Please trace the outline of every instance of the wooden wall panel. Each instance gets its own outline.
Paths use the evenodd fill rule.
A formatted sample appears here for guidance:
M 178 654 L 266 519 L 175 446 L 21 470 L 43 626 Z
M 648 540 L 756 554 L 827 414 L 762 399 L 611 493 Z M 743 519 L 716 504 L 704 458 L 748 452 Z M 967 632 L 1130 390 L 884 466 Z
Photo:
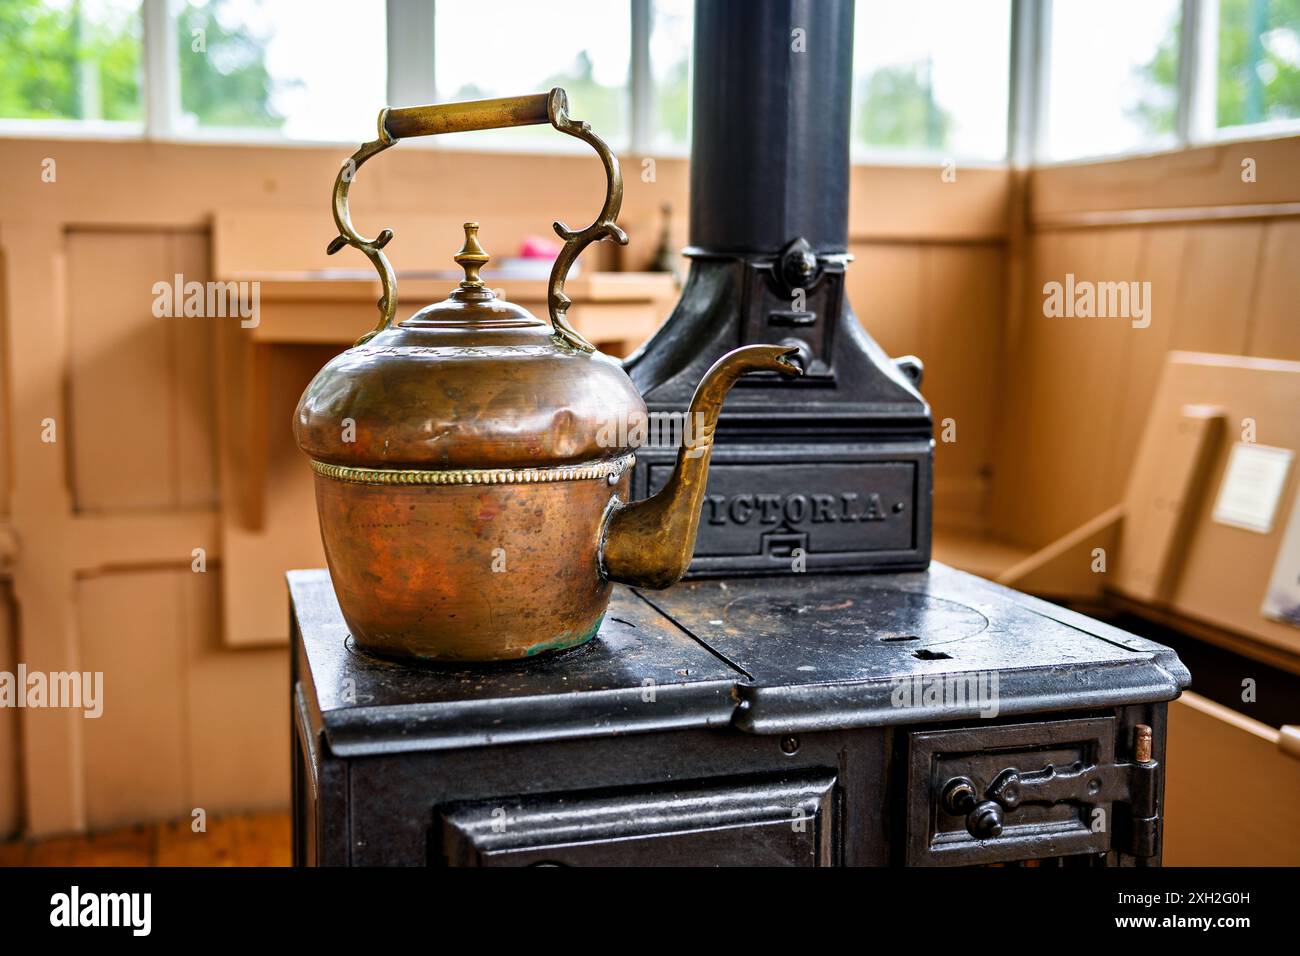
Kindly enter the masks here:
M 166 321 L 170 359 L 170 385 L 169 422 L 172 438 L 170 483 L 175 508 L 212 508 L 218 500 L 214 366 L 215 322 L 233 322 L 237 320 L 180 318 Z M 202 282 L 210 279 L 208 233 L 175 232 L 168 236 L 169 263 L 173 272 Z
M 994 535 L 1022 546 L 1041 547 L 1119 502 L 1167 350 L 1184 349 L 1291 359 L 1300 357 L 1300 158 L 1300 136 L 1267 141 L 1229 143 L 1153 156 L 1031 170 L 1027 193 L 1028 244 L 1023 317 L 1007 346 L 1006 394 L 1000 404 L 991 512 Z M 1042 320 L 1042 283 L 1061 279 L 1068 270 L 1079 278 L 1151 281 L 1152 322 L 1149 328 L 1120 334 L 1119 324 L 1104 328 L 1105 320 Z M 1241 164 L 1246 158 L 1255 162 L 1256 180 L 1243 182 Z
M 193 805 L 213 814 L 284 807 L 289 803 L 289 725 L 287 713 L 288 664 L 287 649 L 276 651 L 211 652 L 192 663 L 190 675 L 190 709 L 188 726 L 189 792 Z
M 1001 324 L 1005 298 L 1005 247 L 994 243 L 906 243 L 858 242 L 850 246 L 854 257 L 847 274 L 848 298 L 859 320 L 889 355 L 916 354 L 926 364 L 922 391 L 931 404 L 936 433 L 935 523 L 968 530 L 983 529 L 987 526 L 987 501 L 1000 377 Z M 947 443 L 940 440 L 945 417 L 956 422 L 956 442 Z
M 1285 219 L 1265 223 L 1261 255 L 1262 259 L 1257 275 L 1253 313 L 1247 345 L 1247 355 L 1300 361 L 1300 219 Z
M 1117 369 L 1118 411 L 1111 423 L 1112 435 L 1104 475 L 1107 499 L 1123 492 L 1146 420 L 1144 410 L 1150 407 L 1178 318 L 1177 305 L 1187 231 L 1184 226 L 1156 226 L 1141 229 L 1137 273 L 1141 280 L 1151 282 L 1151 326 L 1127 337 L 1122 366 Z
M 1000 384 L 1001 322 L 1005 309 L 1005 254 L 1002 246 L 930 245 L 922 248 L 921 293 L 921 342 L 916 352 L 925 362 L 922 392 L 931 404 L 935 427 L 935 524 L 979 530 L 987 526 L 987 494 L 991 472 L 995 421 Z M 954 441 L 946 441 L 944 421 L 952 419 Z
M 187 711 L 186 648 L 178 638 L 185 623 L 177 580 L 185 572 L 163 570 L 98 576 L 79 582 L 76 591 L 77 626 L 80 640 L 80 670 L 103 673 L 104 708 L 98 719 L 80 719 L 88 827 L 104 828 L 140 820 L 173 818 L 186 814 L 186 715 Z
M 1296 304 L 1300 289 L 1300 220 L 1281 218 L 1274 221 L 1202 221 L 1093 228 L 1044 229 L 1032 235 L 1024 320 L 1011 350 L 1009 397 L 1001 403 L 992 511 L 995 533 L 1020 545 L 1039 548 L 1119 502 L 1167 350 L 1178 349 L 1289 358 L 1300 352 L 1300 325 Z M 1048 280 L 1062 281 L 1068 271 L 1078 279 L 1150 281 L 1151 285 L 1151 325 L 1143 330 L 1112 319 L 1043 319 L 1041 286 Z
M 13 596 L 22 613 L 17 652 L 30 669 L 49 672 L 76 668 L 73 560 L 80 554 L 71 541 L 66 415 L 67 333 L 64 272 L 65 230 L 59 221 L 32 219 L 15 222 L 0 219 L 0 245 L 5 249 L 8 365 L 6 369 L 10 416 L 11 522 L 22 551 L 12 570 Z M 83 827 L 85 821 L 78 722 L 61 709 L 25 710 L 21 716 L 25 826 L 31 833 L 52 833 Z M 55 416 L 62 424 L 63 445 L 42 442 L 42 419 Z M 0 213 L 9 211 L 0 201 Z
M 1001 365 L 1000 402 L 994 442 L 994 461 L 989 509 L 989 530 L 993 538 L 1005 543 L 1029 540 L 1027 535 L 1016 535 L 1015 523 L 1025 503 L 1033 498 L 1033 477 L 1026 454 L 1025 441 L 1033 408 L 1030 401 L 1045 371 L 1033 362 L 1032 342 L 1028 330 L 1033 330 L 1041 317 L 1043 276 L 1061 275 L 1063 244 L 1059 236 L 1045 236 L 1039 241 L 1026 243 L 1018 270 L 1024 280 L 1022 286 L 1008 293 L 1018 297 L 1019 306 L 1015 314 L 1006 316 L 1008 334 Z M 970 567 L 969 561 L 960 566 Z
M 340 350 L 330 345 L 275 349 L 267 358 L 267 407 L 262 410 L 265 448 L 264 522 L 258 527 L 250 527 L 229 509 L 223 512 L 221 529 L 223 574 L 228 576 L 222 610 L 229 645 L 287 645 L 289 604 L 283 575 L 285 568 L 322 567 L 325 562 L 315 507 L 313 475 L 292 434 L 291 422 L 299 397 L 318 370 Z
M 82 742 L 88 825 L 93 830 L 146 819 L 188 818 L 196 807 L 210 814 L 283 805 L 288 799 L 287 651 L 230 652 L 219 645 L 218 572 L 196 573 L 187 568 L 116 573 L 81 580 L 76 591 L 82 670 L 104 672 L 104 713 L 99 719 L 82 719 Z
M 166 423 L 170 381 L 160 372 L 170 366 L 166 325 L 150 315 L 151 285 L 167 272 L 167 240 L 165 234 L 82 233 L 67 235 L 67 276 L 70 356 L 69 385 L 71 422 L 61 423 L 72 446 L 74 494 L 79 510 L 164 507 L 171 502 L 169 469 L 170 431 Z
M 154 283 L 182 274 L 186 281 L 207 281 L 206 242 L 204 235 L 170 232 L 120 232 L 74 231 L 67 236 L 67 275 L 70 354 L 69 394 L 73 493 L 78 511 L 90 512 L 214 506 L 216 498 L 214 409 L 212 399 L 212 322 L 198 318 L 158 318 L 152 312 Z
M 19 725 L 19 711 L 14 708 L 0 708 L 0 842 L 14 835 L 22 825 L 21 760 Z M 14 674 L 18 660 L 11 589 L 7 581 L 0 581 L 0 671 Z
M 221 641 L 218 576 L 180 572 L 177 579 L 185 612 L 181 637 L 186 649 L 188 694 L 186 732 L 187 799 L 212 814 L 281 807 L 289 801 L 289 725 L 286 715 L 289 675 L 288 649 L 230 651 Z
M 1295 811 L 1296 794 L 1300 792 L 1300 761 L 1279 749 L 1276 730 L 1191 692 L 1168 705 L 1166 800 L 1163 863 L 1168 866 L 1300 866 L 1300 816 Z M 1223 781 L 1232 780 L 1233 822 L 1225 824 L 1222 791 Z
M 1205 224 L 1189 229 L 1183 257 L 1174 333 L 1169 346 L 1179 350 L 1245 354 L 1264 226 L 1257 222 Z
M 1297 180 L 1300 175 L 1300 135 L 1270 140 L 1254 140 L 1221 144 L 1140 157 L 1128 157 L 1099 162 L 1053 166 L 1034 170 L 1029 212 L 1034 223 L 1050 223 L 1071 215 L 1110 211 L 1124 212 L 1186 209 L 1190 207 L 1226 207 L 1296 202 L 1300 197 Z M 1242 160 L 1254 160 L 1256 175 L 1253 182 L 1242 180 Z
M 958 167 L 954 179 L 945 180 L 943 164 L 888 166 L 857 164 L 850 169 L 849 226 L 850 244 L 865 242 L 911 243 L 928 241 L 955 242 L 998 242 L 1007 236 L 1012 171 L 1004 167 Z
M 921 331 L 921 283 L 922 251 L 918 244 L 853 243 L 850 250 L 854 257 L 846 271 L 846 288 L 849 302 L 859 321 L 889 355 L 919 354 L 923 343 Z
M 993 525 L 996 535 L 1019 545 L 1034 546 L 1053 540 L 1104 509 L 1108 505 L 1107 466 L 1120 403 L 1125 356 L 1151 329 L 1135 329 L 1127 318 L 1045 316 L 1043 286 L 1052 281 L 1064 283 L 1069 273 L 1079 281 L 1131 281 L 1137 277 L 1140 232 L 1130 229 L 1109 231 L 1104 238 L 1097 232 L 1075 231 L 1048 234 L 1035 239 L 1023 314 L 1005 399 L 995 476 Z
M 1075 522 L 1059 513 L 1054 502 L 1082 492 L 1096 463 L 1092 456 L 1082 454 L 1070 461 L 1051 454 L 1051 448 L 1065 429 L 1072 430 L 1078 425 L 1093 385 L 1104 372 L 1099 354 L 1091 349 L 1099 340 L 1096 320 L 1044 317 L 1042 289 L 1047 281 L 1063 281 L 1070 271 L 1081 277 L 1089 274 L 1088 267 L 1099 249 L 1096 236 L 1080 234 L 1057 235 L 1041 257 L 1036 257 L 1021 327 L 1023 353 L 1015 366 L 1016 374 L 1023 374 L 1033 390 L 1015 399 L 1024 409 L 1023 427 L 1007 443 L 1010 465 L 1026 474 L 1025 494 L 1017 499 L 1012 516 L 994 522 L 999 533 L 1018 544 L 1050 539 L 1068 530 Z
M 1078 412 L 1081 422 L 1076 436 L 1093 459 L 1083 486 L 1078 491 L 1080 509 L 1088 511 L 1084 521 L 1112 506 L 1128 474 L 1127 463 L 1119 464 L 1116 459 L 1125 459 L 1129 453 L 1116 447 L 1116 438 L 1124 433 L 1120 425 L 1129 415 L 1127 406 L 1129 371 L 1136 358 L 1150 351 L 1148 339 L 1158 339 L 1156 290 L 1152 284 L 1147 327 L 1134 327 L 1134 321 L 1147 321 L 1124 317 L 1082 319 L 1095 360 L 1090 363 L 1086 403 Z M 1145 230 L 1140 228 L 1104 229 L 1095 252 L 1096 260 L 1084 269 L 1083 276 L 1097 282 L 1150 282 L 1144 267 Z
M 12 411 L 10 398 L 11 378 L 9 374 L 9 336 L 5 334 L 9 321 L 8 313 L 9 291 L 6 287 L 8 264 L 4 244 L 0 241 L 0 517 L 11 514 L 11 440 L 10 433 L 12 418 Z

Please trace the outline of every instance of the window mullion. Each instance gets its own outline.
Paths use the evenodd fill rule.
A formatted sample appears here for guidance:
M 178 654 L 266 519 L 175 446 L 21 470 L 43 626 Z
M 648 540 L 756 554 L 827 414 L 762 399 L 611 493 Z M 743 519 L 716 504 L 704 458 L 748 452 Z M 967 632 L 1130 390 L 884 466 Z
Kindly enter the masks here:
M 435 75 L 435 4 L 426 0 L 387 0 L 387 103 L 392 106 L 412 106 L 436 102 L 438 98 Z
M 175 19 L 169 0 L 144 0 L 142 8 L 145 121 L 145 135 L 150 138 L 163 139 L 174 136 L 179 112 L 180 90 L 179 58 L 175 35 Z
M 630 0 L 631 4 L 630 107 L 631 116 L 630 149 L 633 153 L 645 153 L 651 150 L 654 140 L 654 99 L 653 78 L 650 59 L 650 38 L 652 27 L 651 0 Z
M 1040 160 L 1046 127 L 1047 84 L 1049 80 L 1050 18 L 1050 0 L 1012 0 L 1010 75 L 1010 94 L 1008 102 L 1008 135 L 1007 158 L 1012 165 L 1026 167 Z
M 1190 143 L 1196 96 L 1196 77 L 1199 71 L 1198 59 L 1199 21 L 1198 0 L 1181 0 L 1181 20 L 1179 34 L 1179 55 L 1176 100 L 1175 128 L 1176 144 L 1181 147 Z
M 1183 18 L 1180 36 L 1180 56 L 1177 121 L 1178 144 L 1182 146 L 1204 142 L 1213 139 L 1216 127 L 1216 114 L 1219 0 L 1183 0 L 1182 11 Z

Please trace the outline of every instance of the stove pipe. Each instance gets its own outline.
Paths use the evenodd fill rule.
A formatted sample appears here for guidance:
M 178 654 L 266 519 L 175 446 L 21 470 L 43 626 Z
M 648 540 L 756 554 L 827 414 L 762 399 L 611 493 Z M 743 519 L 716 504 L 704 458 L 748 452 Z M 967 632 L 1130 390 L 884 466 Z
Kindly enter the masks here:
M 805 238 L 815 254 L 844 254 L 847 250 L 849 146 L 854 0 L 709 0 L 696 5 L 693 104 L 694 125 L 690 169 L 691 196 L 690 243 L 700 251 L 738 253 L 777 252 L 793 237 Z

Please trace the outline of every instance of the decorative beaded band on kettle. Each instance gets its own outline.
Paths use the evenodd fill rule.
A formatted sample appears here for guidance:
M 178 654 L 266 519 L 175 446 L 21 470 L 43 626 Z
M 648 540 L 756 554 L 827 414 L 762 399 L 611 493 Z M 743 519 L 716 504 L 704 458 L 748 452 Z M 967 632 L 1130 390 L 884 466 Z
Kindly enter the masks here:
M 400 469 L 377 469 L 331 464 L 312 459 L 310 464 L 316 473 L 325 477 L 344 482 L 382 485 L 477 485 L 556 482 L 620 477 L 634 465 L 636 455 L 628 454 L 618 458 L 584 463 L 536 468 L 457 469 L 452 470 Z

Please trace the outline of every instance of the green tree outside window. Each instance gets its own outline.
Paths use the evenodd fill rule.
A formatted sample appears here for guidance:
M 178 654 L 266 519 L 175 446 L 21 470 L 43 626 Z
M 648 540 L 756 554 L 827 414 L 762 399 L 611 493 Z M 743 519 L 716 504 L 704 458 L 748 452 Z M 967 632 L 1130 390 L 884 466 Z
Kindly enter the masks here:
M 138 8 L 97 6 L 92 17 L 78 0 L 61 7 L 35 0 L 0 0 L 0 117 L 22 119 L 95 119 L 138 122 L 142 116 L 140 75 L 141 23 Z
M 139 4 L 84 4 L 76 0 L 61 6 L 39 0 L 0 0 L 0 117 L 20 119 L 94 119 L 139 122 L 142 118 L 142 25 Z M 183 5 L 175 22 L 181 82 L 181 108 L 204 126 L 278 128 L 285 120 L 271 106 L 272 80 L 265 64 L 267 38 L 222 21 L 223 0 Z
M 1219 128 L 1300 117 L 1300 0 L 1219 0 L 1217 83 L 1215 110 L 1216 124 Z M 1150 88 L 1133 110 L 1155 132 L 1173 132 L 1179 68 L 1179 23 L 1174 22 L 1151 60 L 1142 66 L 1138 75 Z
M 267 38 L 254 35 L 244 27 L 222 23 L 223 0 L 208 0 L 202 3 L 188 3 L 181 10 L 176 22 L 181 84 L 181 109 L 205 127 L 279 128 L 286 119 L 271 106 L 274 83 L 265 63 Z

